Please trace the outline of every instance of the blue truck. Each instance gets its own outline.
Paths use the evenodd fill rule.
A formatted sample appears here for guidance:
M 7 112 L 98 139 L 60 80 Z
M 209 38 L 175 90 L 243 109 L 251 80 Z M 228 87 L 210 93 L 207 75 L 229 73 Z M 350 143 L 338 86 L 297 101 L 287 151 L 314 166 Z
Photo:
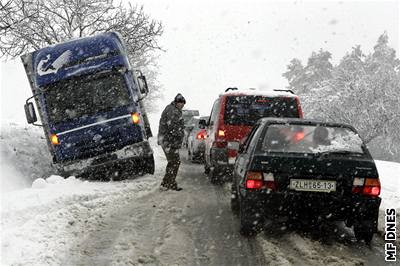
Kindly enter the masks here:
M 111 173 L 114 178 L 131 171 L 141 174 L 154 173 L 154 161 L 153 152 L 148 140 L 152 135 L 143 101 L 149 92 L 145 76 L 139 71 L 134 71 L 128 59 L 126 48 L 120 34 L 113 32 L 107 32 L 95 36 L 76 39 L 70 41 L 49 46 L 21 56 L 22 61 L 32 90 L 33 96 L 27 99 L 24 107 L 28 123 L 43 127 L 44 132 L 54 165 L 60 174 L 64 176 L 74 175 L 81 176 L 106 173 Z M 38 124 L 37 112 L 42 124 Z M 36 113 L 33 101 L 38 109 Z

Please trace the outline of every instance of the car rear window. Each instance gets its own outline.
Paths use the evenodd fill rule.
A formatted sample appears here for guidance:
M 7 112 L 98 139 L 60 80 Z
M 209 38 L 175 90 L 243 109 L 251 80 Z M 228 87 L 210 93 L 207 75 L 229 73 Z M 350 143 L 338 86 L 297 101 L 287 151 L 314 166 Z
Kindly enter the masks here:
M 279 117 L 298 118 L 299 114 L 296 100 L 292 97 L 276 97 L 254 96 L 228 96 L 225 108 L 224 119 L 224 123 L 230 125 L 242 125 L 253 126 L 260 118 L 267 117 Z
M 268 126 L 261 148 L 263 152 L 275 152 L 313 153 L 337 152 L 350 153 L 357 153 L 362 154 L 364 153 L 362 148 L 363 142 L 359 136 L 349 128 L 328 126 L 310 125 L 277 124 L 276 124 Z

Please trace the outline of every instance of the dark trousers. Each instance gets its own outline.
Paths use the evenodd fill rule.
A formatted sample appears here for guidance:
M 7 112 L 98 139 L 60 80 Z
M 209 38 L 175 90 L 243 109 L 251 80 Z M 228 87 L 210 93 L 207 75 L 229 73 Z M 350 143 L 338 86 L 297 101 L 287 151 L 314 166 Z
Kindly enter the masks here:
M 179 169 L 180 163 L 179 149 L 175 149 L 169 148 L 162 146 L 164 152 L 166 156 L 167 160 L 166 172 L 161 185 L 166 187 L 173 188 L 177 187 L 176 177 Z

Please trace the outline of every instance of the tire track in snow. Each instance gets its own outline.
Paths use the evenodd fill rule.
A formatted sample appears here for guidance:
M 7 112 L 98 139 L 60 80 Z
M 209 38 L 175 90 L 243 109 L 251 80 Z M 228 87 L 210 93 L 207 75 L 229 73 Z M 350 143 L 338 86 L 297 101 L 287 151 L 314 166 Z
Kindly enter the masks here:
M 191 181 L 186 186 L 193 190 L 193 197 L 197 199 L 195 208 L 191 209 L 189 216 L 196 217 L 202 222 L 198 226 L 193 228 L 192 238 L 194 239 L 196 253 L 199 258 L 196 262 L 196 265 L 266 265 L 266 263 L 262 249 L 258 242 L 253 238 L 246 238 L 240 235 L 238 230 L 239 226 L 237 217 L 233 215 L 230 209 L 230 185 L 228 184 L 221 186 L 211 184 L 203 173 L 203 166 L 199 164 L 193 164 L 189 163 L 184 160 L 185 163 L 182 169 L 182 175 L 186 176 L 185 181 Z

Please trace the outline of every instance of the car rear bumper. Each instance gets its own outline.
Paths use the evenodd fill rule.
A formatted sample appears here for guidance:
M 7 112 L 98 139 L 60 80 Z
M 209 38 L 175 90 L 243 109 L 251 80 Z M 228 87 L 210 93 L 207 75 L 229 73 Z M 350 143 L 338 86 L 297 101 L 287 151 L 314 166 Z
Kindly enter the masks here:
M 114 167 L 120 165 L 131 163 L 134 161 L 140 162 L 153 156 L 153 151 L 148 141 L 143 141 L 125 147 L 119 150 L 112 152 L 96 156 L 91 158 L 64 163 L 54 165 L 59 169 L 59 171 L 67 175 L 77 175 L 85 172 L 102 169 L 106 170 Z
M 229 181 L 233 173 L 234 165 L 236 158 L 228 158 L 228 149 L 226 148 L 212 148 L 211 151 L 211 166 L 214 170 L 214 174 L 224 177 L 224 181 Z
M 218 168 L 224 168 L 228 169 L 233 170 L 233 166 L 235 162 L 236 158 L 237 157 L 228 157 L 228 149 L 226 148 L 211 148 L 211 165 Z
M 348 197 L 332 196 L 316 192 L 310 193 L 288 193 L 260 191 L 252 191 L 246 190 L 245 196 L 241 193 L 242 200 L 247 204 L 253 205 L 255 210 L 258 210 L 264 217 L 275 218 L 285 216 L 297 216 L 301 217 L 308 216 L 315 216 L 330 220 L 366 220 L 377 219 L 381 198 L 377 197 L 373 198 L 356 195 L 352 195 Z

